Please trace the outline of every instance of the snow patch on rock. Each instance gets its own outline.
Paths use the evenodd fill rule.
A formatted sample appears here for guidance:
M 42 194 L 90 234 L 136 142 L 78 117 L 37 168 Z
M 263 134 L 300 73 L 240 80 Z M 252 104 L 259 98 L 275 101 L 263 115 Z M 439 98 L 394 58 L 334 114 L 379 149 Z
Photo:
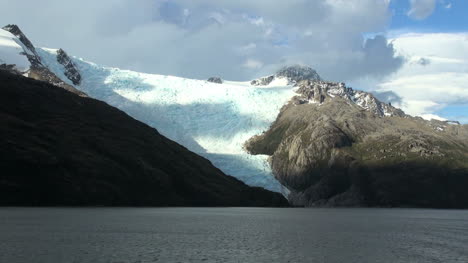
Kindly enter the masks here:
M 353 89 L 348 87 L 343 83 L 333 82 L 306 80 L 298 83 L 298 88 L 297 92 L 303 96 L 299 101 L 311 103 L 316 103 L 320 104 L 326 102 L 327 100 L 337 98 L 337 97 L 345 99 L 354 104 L 381 117 L 400 116 L 405 116 L 404 112 L 388 104 L 381 102 L 370 93 Z

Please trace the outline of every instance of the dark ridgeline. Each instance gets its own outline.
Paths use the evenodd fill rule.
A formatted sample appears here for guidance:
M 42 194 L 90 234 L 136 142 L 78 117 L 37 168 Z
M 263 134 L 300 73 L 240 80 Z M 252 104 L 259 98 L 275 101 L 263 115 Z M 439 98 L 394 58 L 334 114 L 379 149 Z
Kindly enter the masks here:
M 0 205 L 25 205 L 36 206 L 53 205 L 166 206 L 287 206 L 287 201 L 279 194 L 259 188 L 249 187 L 240 181 L 224 174 L 207 160 L 189 151 L 180 145 L 162 136 L 154 129 L 130 117 L 123 112 L 100 101 L 80 96 L 44 82 L 26 78 L 0 70 Z

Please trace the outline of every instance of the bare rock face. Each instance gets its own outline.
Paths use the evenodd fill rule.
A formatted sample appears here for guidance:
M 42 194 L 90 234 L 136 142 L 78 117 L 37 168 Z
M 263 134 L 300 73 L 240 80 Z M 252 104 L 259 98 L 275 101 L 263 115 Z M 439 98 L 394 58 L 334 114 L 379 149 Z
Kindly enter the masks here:
M 275 76 L 273 75 L 265 77 L 264 77 L 254 80 L 251 81 L 251 85 L 256 86 L 265 86 L 270 84 L 275 78 Z
M 297 99 L 298 103 L 316 103 L 320 104 L 334 99 L 338 97 L 347 100 L 352 103 L 381 117 L 386 116 L 399 116 L 404 118 L 405 114 L 403 111 L 388 104 L 381 102 L 370 93 L 362 91 L 353 90 L 352 88 L 346 87 L 345 83 L 327 82 L 318 80 L 303 80 L 296 85 L 299 87 L 297 91 L 301 96 Z
M 219 77 L 211 77 L 206 81 L 214 83 L 221 84 L 223 83 L 223 80 Z
M 17 25 L 11 24 L 8 25 L 4 26 L 3 29 L 9 32 L 18 38 L 26 48 L 28 50 L 25 50 L 25 54 L 30 62 L 33 66 L 42 64 L 39 56 L 33 44 L 32 43 L 20 29 Z
M 24 53 L 28 59 L 31 64 L 30 71 L 29 69 L 28 77 L 38 80 L 44 81 L 56 86 L 63 88 L 78 95 L 83 96 L 87 96 L 85 93 L 80 91 L 67 83 L 61 79 L 48 68 L 43 63 L 40 57 L 37 52 L 35 47 L 32 43 L 21 30 L 17 25 L 8 25 L 2 28 L 11 33 L 17 37 L 22 43 L 25 47 Z M 64 51 L 59 50 L 57 57 L 58 61 L 66 68 L 64 73 L 75 85 L 81 81 L 81 77 L 78 71 Z
M 64 75 L 75 85 L 79 85 L 81 82 L 81 76 L 78 70 L 70 58 L 64 50 L 60 49 L 57 52 L 57 60 L 60 64 L 64 66 L 65 70 Z
M 319 75 L 316 71 L 311 68 L 307 66 L 295 65 L 296 66 L 291 66 L 285 67 L 281 69 L 277 72 L 275 76 L 279 78 L 287 78 L 290 82 L 291 83 L 298 83 L 301 81 L 305 80 L 316 81 L 320 81 L 321 79 Z
M 86 97 L 87 97 L 86 93 L 85 93 L 66 83 L 61 79 L 59 78 L 47 68 L 45 67 L 31 67 L 29 72 L 28 77 L 32 78 L 36 80 L 44 81 L 58 87 L 60 87 L 66 90 L 81 96 Z
M 343 84 L 307 80 L 298 84 L 298 95 L 283 107 L 277 119 L 267 131 L 250 139 L 244 147 L 253 154 L 263 154 L 270 155 L 269 161 L 276 178 L 291 191 L 289 200 L 293 205 L 306 206 L 388 206 L 441 207 L 468 207 L 468 157 L 468 125 L 461 125 L 437 121 L 428 121 L 406 115 L 400 110 L 376 100 L 371 94 L 350 89 Z
M 251 85 L 256 86 L 267 86 L 276 79 L 286 79 L 289 85 L 295 85 L 300 82 L 304 80 L 315 81 L 320 81 L 321 79 L 317 72 L 310 67 L 304 66 L 294 65 L 296 66 L 292 66 L 284 67 L 277 72 L 276 74 L 264 77 L 251 81 Z

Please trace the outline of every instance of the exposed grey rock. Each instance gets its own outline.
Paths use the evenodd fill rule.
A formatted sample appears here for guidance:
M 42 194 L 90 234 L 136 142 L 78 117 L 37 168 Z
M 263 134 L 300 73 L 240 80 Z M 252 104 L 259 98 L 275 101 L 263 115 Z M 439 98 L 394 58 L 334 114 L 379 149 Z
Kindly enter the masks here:
M 211 77 L 206 81 L 214 83 L 221 84 L 223 83 L 223 80 L 219 77 Z
M 468 129 L 468 125 L 455 125 L 440 121 L 428 121 L 406 115 L 401 111 L 378 101 L 370 95 L 349 89 L 343 83 L 309 82 L 299 84 L 299 95 L 283 108 L 269 130 L 252 138 L 245 144 L 245 148 L 253 154 L 263 154 L 270 155 L 269 161 L 275 177 L 290 190 L 289 200 L 293 205 L 314 206 L 405 206 L 428 207 L 468 207 Z M 355 103 L 352 98 L 358 96 L 365 99 L 366 104 Z
M 4 26 L 3 29 L 9 32 L 18 38 L 25 47 L 28 50 L 25 50 L 25 54 L 30 62 L 33 66 L 41 65 L 42 63 L 40 58 L 33 44 L 32 43 L 20 29 L 17 25 L 11 24 Z
M 273 75 L 265 77 L 264 77 L 251 81 L 251 85 L 256 86 L 265 86 L 270 84 L 275 78 L 275 76 Z
M 57 61 L 64 66 L 65 70 L 64 75 L 75 85 L 79 85 L 81 82 L 81 76 L 78 70 L 70 58 L 64 50 L 60 49 L 57 52 Z
M 87 96 L 84 92 L 80 91 L 67 83 L 61 79 L 43 64 L 40 57 L 37 52 L 35 47 L 32 43 L 21 30 L 17 25 L 8 25 L 2 28 L 11 33 L 17 37 L 21 42 L 24 46 L 24 54 L 28 59 L 31 65 L 28 73 L 28 77 L 38 80 L 45 81 L 51 84 L 65 89 L 81 96 Z M 81 80 L 81 77 L 75 67 L 72 67 L 77 71 L 75 72 L 69 65 L 70 71 L 66 70 L 65 74 L 67 77 L 69 76 L 75 80 Z M 68 56 L 64 56 L 60 59 L 66 64 L 67 58 L 70 60 Z M 63 54 L 67 55 L 64 51 Z
M 354 90 L 348 87 L 343 83 L 328 82 L 317 80 L 304 80 L 297 83 L 298 88 L 297 92 L 302 96 L 298 99 L 303 103 L 307 102 L 310 103 L 318 103 L 320 104 L 339 97 L 349 101 L 359 106 L 364 109 L 372 112 L 378 116 L 382 117 L 385 116 L 405 116 L 405 113 L 401 110 L 392 106 L 389 104 L 381 102 L 370 93 L 362 91 Z
M 305 80 L 316 81 L 320 81 L 321 79 L 317 72 L 308 66 L 294 65 L 295 66 L 290 66 L 284 67 L 278 71 L 275 75 L 275 76 L 280 78 L 283 77 L 288 79 L 290 83 L 298 83 L 301 81 Z
M 306 66 L 294 65 L 296 66 L 290 66 L 284 67 L 277 72 L 276 74 L 264 77 L 251 81 L 251 85 L 258 86 L 264 86 L 268 85 L 276 79 L 287 79 L 289 85 L 295 85 L 300 82 L 304 80 L 308 80 L 312 82 L 316 81 L 320 81 L 321 79 L 317 72 L 311 68 Z

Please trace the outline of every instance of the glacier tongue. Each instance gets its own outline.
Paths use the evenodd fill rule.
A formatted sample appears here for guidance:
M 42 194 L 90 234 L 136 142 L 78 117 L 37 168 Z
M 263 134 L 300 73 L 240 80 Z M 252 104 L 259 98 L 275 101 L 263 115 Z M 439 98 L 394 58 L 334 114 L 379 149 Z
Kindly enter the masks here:
M 131 116 L 157 129 L 160 133 L 208 159 L 225 173 L 233 176 L 252 186 L 259 186 L 270 190 L 279 192 L 286 191 L 273 176 L 267 161 L 267 156 L 257 156 L 249 155 L 243 148 L 244 141 L 268 129 L 271 124 L 276 118 L 282 106 L 295 95 L 292 86 L 281 86 L 255 87 L 246 82 L 225 82 L 221 84 L 198 80 L 185 79 L 171 76 L 146 74 L 112 68 L 103 67 L 78 59 L 74 59 L 74 63 L 82 75 L 82 84 L 76 87 L 94 98 L 102 100 L 124 111 Z M 48 49 L 42 49 L 40 53 L 43 60 L 49 65 L 56 64 L 55 56 L 44 54 L 54 52 Z M 49 67 L 55 71 L 60 71 L 61 66 Z M 64 74 L 61 72 L 53 72 L 60 75 Z

